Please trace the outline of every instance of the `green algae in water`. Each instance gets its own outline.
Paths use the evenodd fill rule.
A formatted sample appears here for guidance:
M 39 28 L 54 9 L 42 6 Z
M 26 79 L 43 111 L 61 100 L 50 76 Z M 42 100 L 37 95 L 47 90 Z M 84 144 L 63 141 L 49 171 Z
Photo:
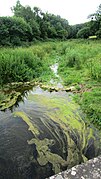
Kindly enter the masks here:
M 19 111 L 17 111 L 13 113 L 15 118 L 17 116 L 22 118 L 25 123 L 29 126 L 29 129 L 28 130 L 32 132 L 36 137 L 40 134 L 36 126 L 32 124 L 28 116 L 26 115 L 28 114 L 24 114 L 26 113 Z
M 38 138 L 39 132 L 37 128 L 35 128 L 37 127 L 33 125 L 28 117 L 24 112 L 17 111 L 13 113 L 15 117 L 17 116 L 22 118 L 25 123 L 29 126 L 29 127 L 28 131 L 29 130 L 34 134 L 35 138 L 34 138 L 29 141 L 28 142 L 29 145 L 34 144 L 36 145 L 37 153 L 38 151 L 38 156 L 37 160 L 41 166 L 43 166 L 47 164 L 49 162 L 51 162 L 53 166 L 53 171 L 54 169 L 55 173 L 58 173 L 60 170 L 60 166 L 65 166 L 67 165 L 67 161 L 63 160 L 61 156 L 58 155 L 51 152 L 49 148 L 49 146 L 53 145 L 54 144 L 54 140 L 50 140 L 46 138 L 43 140 L 39 140 Z
M 11 94 L 7 95 L 6 96 L 5 100 L 1 101 L 0 102 L 0 110 L 4 110 L 9 108 L 13 106 L 16 102 L 19 96 L 21 96 L 21 93 L 19 92 L 14 92 L 16 91 L 12 92 Z
M 52 165 L 52 170 L 56 173 L 60 172 L 64 167 L 64 166 L 71 167 L 83 161 L 87 160 L 86 154 L 85 156 L 84 149 L 86 152 L 86 148 L 91 138 L 93 138 L 94 139 L 95 149 L 96 150 L 98 143 L 96 143 L 96 138 L 94 135 L 94 130 L 92 129 L 87 128 L 79 113 L 79 106 L 73 101 L 72 100 L 62 96 L 58 96 L 54 94 L 53 96 L 47 95 L 29 94 L 28 99 L 29 102 L 32 101 L 31 105 L 35 104 L 32 102 L 35 101 L 41 108 L 45 109 L 44 112 L 45 118 L 44 120 L 42 116 L 40 116 L 40 124 L 46 128 L 47 128 L 48 133 L 50 133 L 51 138 L 46 137 L 47 136 L 46 131 L 41 131 L 41 129 L 35 121 L 35 119 L 33 123 L 33 117 L 29 115 L 26 113 L 19 111 L 14 112 L 14 116 L 17 116 L 22 118 L 24 122 L 28 125 L 29 129 L 32 133 L 33 134 L 33 138 L 27 143 L 31 145 L 35 144 L 38 155 L 37 157 L 37 161 L 41 167 L 45 166 L 47 165 L 49 161 Z M 52 147 L 56 147 L 54 148 L 60 147 L 61 152 L 65 154 L 66 154 L 65 158 L 57 152 L 52 151 Z M 40 139 L 42 132 L 44 136 L 44 137 Z M 33 157 L 33 163 L 35 160 L 33 155 Z M 34 105 L 32 109 L 33 111 L 34 109 Z M 64 137 L 65 135 L 65 139 L 64 141 Z M 58 141 L 58 145 L 57 147 L 57 143 Z
M 32 100 L 36 100 L 43 106 L 47 109 L 46 111 L 46 115 L 50 117 L 51 119 L 60 124 L 61 127 L 65 126 L 64 125 L 69 128 L 76 129 L 80 132 L 82 132 L 82 130 L 85 134 L 85 124 L 80 115 L 78 111 L 78 107 L 80 107 L 72 101 L 66 101 L 68 100 L 61 98 L 63 97 L 54 97 L 54 96 L 50 98 L 46 96 L 42 95 L 33 95 L 33 99 L 32 96 L 29 96 L 28 99 Z
M 49 146 L 53 145 L 54 144 L 54 140 L 50 140 L 46 138 L 43 140 L 33 139 L 28 142 L 30 144 L 34 144 L 32 143 L 36 144 L 36 148 L 38 152 L 38 156 L 37 160 L 41 166 L 45 166 L 48 162 L 52 163 L 53 167 L 53 169 L 55 172 L 56 173 L 60 172 L 60 168 L 61 164 L 63 166 L 67 166 L 67 161 L 63 160 L 64 159 L 60 156 L 56 154 L 51 152 L 49 148 Z

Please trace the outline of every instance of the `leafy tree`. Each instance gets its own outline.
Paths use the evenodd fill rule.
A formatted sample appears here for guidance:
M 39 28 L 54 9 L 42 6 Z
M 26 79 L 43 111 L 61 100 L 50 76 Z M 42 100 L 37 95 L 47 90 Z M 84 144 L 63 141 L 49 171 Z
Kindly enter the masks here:
M 44 14 L 41 10 L 40 8 L 36 7 L 33 8 L 34 16 L 35 19 L 39 24 L 41 20 L 44 15 Z
M 14 14 L 14 16 L 18 17 L 22 17 L 30 26 L 30 27 L 32 30 L 32 40 L 36 38 L 37 39 L 41 38 L 40 37 L 40 29 L 39 25 L 37 21 L 37 17 L 36 16 L 38 15 L 38 11 L 37 9 L 39 8 L 36 8 L 32 10 L 30 6 L 27 6 L 25 7 L 21 5 L 19 0 L 17 1 L 15 6 L 13 6 L 12 11 Z
M 30 26 L 20 17 L 0 17 L 0 45 L 21 45 L 21 42 L 26 41 L 31 41 L 32 32 Z
M 0 45 L 10 45 L 10 38 L 9 33 L 9 29 L 5 23 L 3 21 L 7 20 L 6 19 L 5 17 L 1 18 L 0 16 Z
M 42 11 L 40 8 L 36 7 L 32 8 L 29 6 L 25 6 L 24 8 L 23 4 L 22 6 L 19 0 L 17 0 L 16 5 L 11 8 L 14 15 L 13 17 L 1 17 L 0 20 L 0 29 L 1 35 L 0 39 L 1 41 L 1 45 L 21 45 L 23 41 L 24 42 L 28 42 L 36 40 L 36 39 L 41 40 L 41 39 L 44 40 L 49 38 L 58 39 L 65 39 L 69 38 L 71 28 L 70 27 L 67 20 L 62 18 L 58 15 L 57 16 L 53 14 L 47 13 L 42 12 Z
M 79 30 L 81 30 L 84 26 L 84 24 L 75 24 L 77 25 L 72 25 L 70 28 L 70 33 L 69 38 L 77 38 L 77 34 Z
M 43 20 L 47 22 L 47 26 L 46 30 L 49 38 L 51 35 L 51 38 L 60 38 L 64 39 L 68 37 L 69 31 L 70 29 L 69 28 L 68 21 L 64 19 L 63 19 L 59 16 L 53 15 L 55 14 L 51 14 L 45 13 L 47 14 L 44 14 Z
M 86 27 L 82 28 L 82 29 L 78 31 L 77 36 L 79 38 L 85 38 L 85 39 L 89 37 L 90 35 L 90 28 L 89 27 Z
M 91 13 L 88 17 L 89 19 L 98 21 L 101 20 L 101 4 L 100 4 L 96 12 L 92 14 Z
M 32 40 L 36 39 L 40 39 L 40 35 L 41 33 L 39 24 L 37 23 L 38 22 L 33 19 L 30 19 L 29 23 L 28 23 L 30 26 L 32 30 L 32 38 L 33 36 Z
M 98 38 L 101 38 L 101 4 L 100 4 L 97 11 L 94 13 L 88 16 L 89 19 L 91 19 L 89 26 L 90 24 L 90 30 L 92 34 L 93 35 L 97 35 Z
M 23 7 L 20 2 L 21 1 L 17 0 L 16 5 L 17 6 L 13 6 L 11 9 L 15 16 L 17 17 L 21 17 L 22 15 L 22 11 Z

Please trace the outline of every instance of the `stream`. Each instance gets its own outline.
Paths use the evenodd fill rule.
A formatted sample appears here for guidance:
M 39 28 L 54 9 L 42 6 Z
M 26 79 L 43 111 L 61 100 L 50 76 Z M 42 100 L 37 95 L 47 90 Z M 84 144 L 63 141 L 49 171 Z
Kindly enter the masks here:
M 43 90 L 38 86 L 33 86 L 30 90 L 26 91 L 22 101 L 19 101 L 17 106 L 14 105 L 12 109 L 8 109 L 5 111 L 0 111 L 0 179 L 44 179 L 68 168 L 86 161 L 92 158 L 101 154 L 101 137 L 98 130 L 88 124 L 84 122 L 84 116 L 83 116 L 79 106 L 74 102 L 72 98 L 71 93 L 67 93 L 63 91 L 49 93 L 47 90 Z M 59 80 L 58 87 L 62 88 L 61 80 L 57 72 L 58 68 L 58 64 L 54 64 L 51 68 L 56 76 Z M 54 79 L 50 83 L 54 85 Z

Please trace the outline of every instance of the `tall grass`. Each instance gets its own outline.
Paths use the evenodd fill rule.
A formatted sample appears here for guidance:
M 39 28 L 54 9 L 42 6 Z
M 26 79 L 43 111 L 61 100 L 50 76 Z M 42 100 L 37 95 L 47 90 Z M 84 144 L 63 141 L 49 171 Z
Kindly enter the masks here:
M 46 44 L 42 45 L 38 45 L 27 48 L 5 49 L 0 49 L 0 85 L 7 84 L 5 83 L 24 81 L 29 81 L 33 79 L 34 78 L 38 78 L 42 79 L 46 77 L 47 78 L 51 72 L 49 67 L 52 62 L 51 63 L 50 53 L 51 55 L 53 50 L 54 51 L 53 45 L 47 44 L 49 45 Z
M 75 41 L 70 41 L 63 43 L 60 44 L 59 48 L 61 49 L 60 52 L 61 56 L 62 56 L 59 62 L 59 71 L 61 75 L 65 85 L 69 85 L 74 84 L 81 86 L 83 86 L 85 92 L 79 93 L 76 97 L 77 102 L 81 105 L 82 110 L 87 114 L 87 118 L 93 123 L 101 129 L 101 45 L 100 41 L 89 41 L 81 40 L 83 41 L 77 40 L 73 40 Z
M 94 58 L 90 58 L 87 64 L 88 66 L 89 72 L 92 78 L 96 80 L 101 81 L 101 54 L 98 54 L 100 55 L 96 55 Z
M 29 81 L 33 79 L 34 78 L 39 78 L 41 79 L 46 76 L 46 79 L 50 74 L 51 72 L 49 66 L 57 61 L 58 61 L 59 65 L 59 71 L 64 80 L 65 84 L 78 83 L 82 82 L 85 78 L 86 80 L 90 78 L 100 81 L 101 79 L 101 45 L 98 40 L 97 42 L 91 41 L 87 41 L 73 40 L 75 41 L 56 42 L 52 42 L 40 43 L 31 47 L 27 48 L 5 49 L 0 49 L 0 84 L 4 84 L 9 82 L 18 81 Z
M 101 96 L 100 98 L 101 93 L 101 89 L 100 85 L 101 79 L 101 45 L 100 41 L 74 40 L 62 42 L 52 42 L 40 43 L 35 45 L 28 48 L 5 49 L 0 49 L 0 85 L 6 84 L 12 82 L 29 81 L 35 78 L 43 82 L 47 82 L 52 77 L 52 73 L 50 67 L 51 64 L 58 62 L 59 64 L 59 73 L 63 80 L 65 85 L 76 84 L 80 90 L 79 86 L 83 84 L 84 88 L 88 90 L 90 86 L 90 92 L 89 90 L 79 95 L 78 102 L 80 103 L 83 110 L 87 115 L 89 119 L 94 123 L 101 126 Z M 95 89 L 95 83 L 99 87 Z M 3 96 L 0 97 L 3 98 Z
M 64 79 L 65 83 L 69 84 L 69 81 L 68 81 L 73 72 L 74 72 L 75 75 L 75 71 L 76 69 L 77 83 L 78 81 L 78 76 L 80 76 L 82 82 L 82 78 L 85 76 L 86 80 L 88 78 L 92 78 L 100 81 L 101 79 L 101 43 L 100 45 L 99 41 L 81 41 L 81 42 L 77 40 L 75 41 L 71 41 L 63 43 L 61 43 L 61 51 L 62 57 L 60 61 L 59 62 L 59 70 L 61 74 Z M 76 78 L 74 76 L 74 83 L 76 82 Z M 72 80 L 70 83 L 73 83 L 73 77 Z M 65 51 L 64 52 L 64 47 L 65 47 Z M 62 49 L 63 51 L 64 53 L 62 53 Z M 71 69 L 71 74 L 70 72 Z M 69 71 L 69 76 L 68 74 Z M 86 76 L 84 75 L 86 74 Z
M 80 96 L 76 96 L 77 103 L 78 101 L 79 103 L 81 106 L 81 107 L 85 114 L 87 114 L 87 116 L 90 122 L 94 124 L 100 129 L 101 129 L 101 88 L 99 87 L 95 88 L 94 88 L 90 91 L 85 92 Z

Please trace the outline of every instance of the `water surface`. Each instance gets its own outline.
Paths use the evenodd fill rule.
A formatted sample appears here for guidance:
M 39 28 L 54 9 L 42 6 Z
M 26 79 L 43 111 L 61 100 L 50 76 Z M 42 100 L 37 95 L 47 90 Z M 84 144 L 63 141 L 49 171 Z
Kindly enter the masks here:
M 71 167 L 75 165 L 85 161 L 98 155 L 101 153 L 101 138 L 98 130 L 90 126 L 86 125 L 84 121 L 83 116 L 78 105 L 72 100 L 71 93 L 61 92 L 63 91 L 49 93 L 51 92 L 42 90 L 39 86 L 37 86 L 28 91 L 27 90 L 23 91 L 23 87 L 16 90 L 22 92 L 22 101 L 17 101 L 16 105 L 11 108 L 6 110 L 5 112 L 1 111 L 0 114 L 0 179 L 43 179 L 61 171 Z M 62 88 L 61 81 L 59 77 L 57 73 L 58 68 L 58 63 L 51 67 L 55 74 L 60 80 L 60 82 L 56 84 L 61 86 L 58 87 Z M 56 85 L 53 79 L 51 83 Z

